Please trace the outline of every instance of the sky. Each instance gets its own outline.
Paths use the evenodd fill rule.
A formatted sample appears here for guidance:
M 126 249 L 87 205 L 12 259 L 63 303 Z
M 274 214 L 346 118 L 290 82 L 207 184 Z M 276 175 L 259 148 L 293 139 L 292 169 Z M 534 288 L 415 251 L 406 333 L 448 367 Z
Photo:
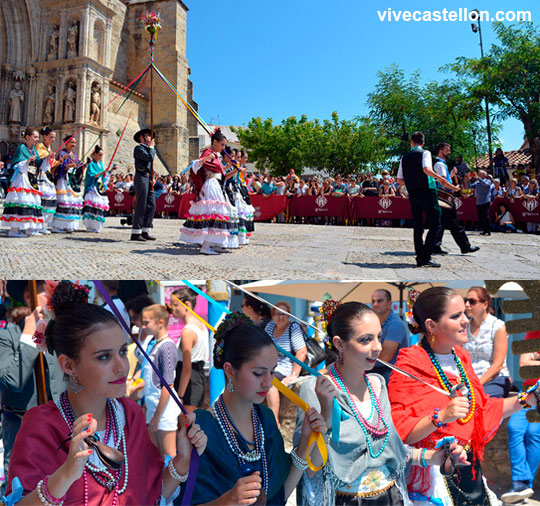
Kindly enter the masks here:
M 439 68 L 461 56 L 476 57 L 480 56 L 479 35 L 472 32 L 470 21 L 424 22 L 380 21 L 378 12 L 411 10 L 432 11 L 467 9 L 487 10 L 493 17 L 497 11 L 531 11 L 532 22 L 540 24 L 540 3 L 536 0 L 477 0 L 469 4 L 460 0 L 416 0 L 411 8 L 411 2 L 392 0 L 329 0 L 231 0 L 227 2 L 210 0 L 184 0 L 188 8 L 187 55 L 194 87 L 194 99 L 199 105 L 199 114 L 208 123 L 243 126 L 253 117 L 272 118 L 276 124 L 287 117 L 305 114 L 311 119 L 327 119 L 335 110 L 343 120 L 367 114 L 366 100 L 377 81 L 377 73 L 396 63 L 409 74 L 419 69 L 423 80 L 442 80 L 453 75 L 439 72 Z M 500 137 L 504 150 L 518 149 L 522 144 L 524 132 L 521 123 L 515 119 L 504 122 Z M 485 51 L 496 41 L 490 22 L 483 22 L 482 31 Z

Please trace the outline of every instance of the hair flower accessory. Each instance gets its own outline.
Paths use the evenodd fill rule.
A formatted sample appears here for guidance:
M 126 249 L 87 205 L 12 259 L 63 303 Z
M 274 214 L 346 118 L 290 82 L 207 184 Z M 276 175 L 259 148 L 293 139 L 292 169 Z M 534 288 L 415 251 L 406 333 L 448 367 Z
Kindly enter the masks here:
M 222 354 L 223 347 L 223 343 L 225 334 L 234 328 L 240 325 L 249 324 L 253 324 L 253 321 L 249 317 L 244 314 L 240 312 L 234 312 L 227 315 L 219 325 L 216 330 L 214 334 L 214 338 L 218 344 L 218 348 L 219 346 Z M 218 349 L 218 354 L 220 353 Z
M 40 319 L 37 323 L 35 331 L 32 338 L 38 349 L 42 352 L 48 351 L 47 348 L 46 331 L 48 324 L 46 320 Z
M 318 309 L 322 316 L 322 329 L 325 335 L 323 341 L 328 348 L 333 348 L 333 342 L 329 337 L 327 333 L 327 328 L 335 311 L 341 304 L 341 303 L 335 300 L 329 298 L 323 301 L 323 305 Z
M 405 318 L 407 322 L 415 328 L 419 328 L 419 324 L 415 321 L 413 313 L 413 306 L 421 292 L 412 288 L 408 289 L 407 311 L 405 314 Z

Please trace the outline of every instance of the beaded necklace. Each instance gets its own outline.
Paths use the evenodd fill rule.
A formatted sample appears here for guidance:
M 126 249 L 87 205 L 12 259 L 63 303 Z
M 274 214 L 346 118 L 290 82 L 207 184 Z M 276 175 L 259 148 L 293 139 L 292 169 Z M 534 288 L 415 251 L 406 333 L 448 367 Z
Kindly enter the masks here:
M 476 406 L 474 390 L 461 361 L 455 352 L 454 348 L 451 349 L 453 357 L 460 375 L 461 381 L 467 387 L 468 391 L 467 395 L 469 404 L 469 409 L 468 413 L 464 418 L 458 419 L 459 423 L 464 424 L 468 422 L 473 418 Z M 421 344 L 425 351 L 427 352 L 430 359 L 435 370 L 436 375 L 441 387 L 450 393 L 452 385 L 436 356 L 433 350 L 426 339 L 422 339 Z
M 107 443 L 111 434 L 113 435 L 114 448 L 119 449 L 124 455 L 125 459 L 124 464 L 126 472 L 122 473 L 122 468 L 117 471 L 109 471 L 104 465 L 96 466 L 87 461 L 83 472 L 84 488 L 84 505 L 88 506 L 88 492 L 87 469 L 94 478 L 97 483 L 111 491 L 115 489 L 112 506 L 116 506 L 117 502 L 117 497 L 126 490 L 128 481 L 128 458 L 124 430 L 121 424 L 118 412 L 114 403 L 111 399 L 107 399 L 106 404 L 106 427 L 104 437 L 104 443 Z M 75 415 L 68 399 L 67 392 L 63 392 L 57 402 L 57 406 L 71 433 L 75 420 Z M 124 475 L 123 487 L 119 489 L 118 486 L 123 473 Z M 105 480 L 97 474 L 99 473 L 106 476 Z
M 378 458 L 383 452 L 387 444 L 390 432 L 389 427 L 383 416 L 381 406 L 379 400 L 374 392 L 366 372 L 364 375 L 367 386 L 370 393 L 371 412 L 368 420 L 361 413 L 358 407 L 352 398 L 349 390 L 336 366 L 335 365 L 330 368 L 330 375 L 335 384 L 346 394 L 347 400 L 355 418 L 360 426 L 365 435 L 369 453 L 372 458 Z M 375 440 L 384 437 L 382 445 L 379 451 L 375 453 L 372 446 L 369 435 L 371 435 L 371 439 Z M 377 423 L 374 425 L 369 422 L 374 410 L 377 412 Z
M 223 400 L 223 394 L 213 403 L 212 410 L 220 428 L 231 450 L 237 459 L 243 476 L 249 475 L 256 470 L 251 463 L 261 460 L 263 473 L 263 487 L 266 494 L 268 491 L 268 472 L 266 456 L 264 445 L 265 438 L 262 423 L 254 407 L 252 405 L 252 419 L 255 438 L 255 442 L 249 442 L 244 438 L 234 423 L 229 413 Z M 255 445 L 255 449 L 247 452 L 242 452 L 237 439 L 237 433 L 245 443 L 249 445 Z

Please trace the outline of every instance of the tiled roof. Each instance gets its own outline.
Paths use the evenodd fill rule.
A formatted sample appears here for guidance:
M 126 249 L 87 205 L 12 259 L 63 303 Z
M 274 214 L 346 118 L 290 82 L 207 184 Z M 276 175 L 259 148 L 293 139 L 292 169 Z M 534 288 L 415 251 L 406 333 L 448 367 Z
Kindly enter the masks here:
M 529 148 L 529 144 L 526 139 L 521 148 L 517 150 L 503 152 L 508 159 L 508 167 L 512 168 L 516 168 L 520 164 L 527 166 L 532 160 L 532 156 Z M 485 154 L 477 161 L 476 166 L 479 168 L 484 169 L 489 168 L 489 154 Z

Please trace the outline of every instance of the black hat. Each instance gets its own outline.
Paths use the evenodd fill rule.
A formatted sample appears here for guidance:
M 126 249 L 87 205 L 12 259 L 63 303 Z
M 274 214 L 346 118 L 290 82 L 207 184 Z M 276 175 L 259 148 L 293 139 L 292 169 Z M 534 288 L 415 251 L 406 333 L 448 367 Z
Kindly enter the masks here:
M 147 128 L 145 128 L 140 130 L 136 133 L 135 134 L 133 138 L 136 143 L 138 143 L 140 142 L 139 137 L 142 135 L 147 134 L 151 134 L 151 130 Z

